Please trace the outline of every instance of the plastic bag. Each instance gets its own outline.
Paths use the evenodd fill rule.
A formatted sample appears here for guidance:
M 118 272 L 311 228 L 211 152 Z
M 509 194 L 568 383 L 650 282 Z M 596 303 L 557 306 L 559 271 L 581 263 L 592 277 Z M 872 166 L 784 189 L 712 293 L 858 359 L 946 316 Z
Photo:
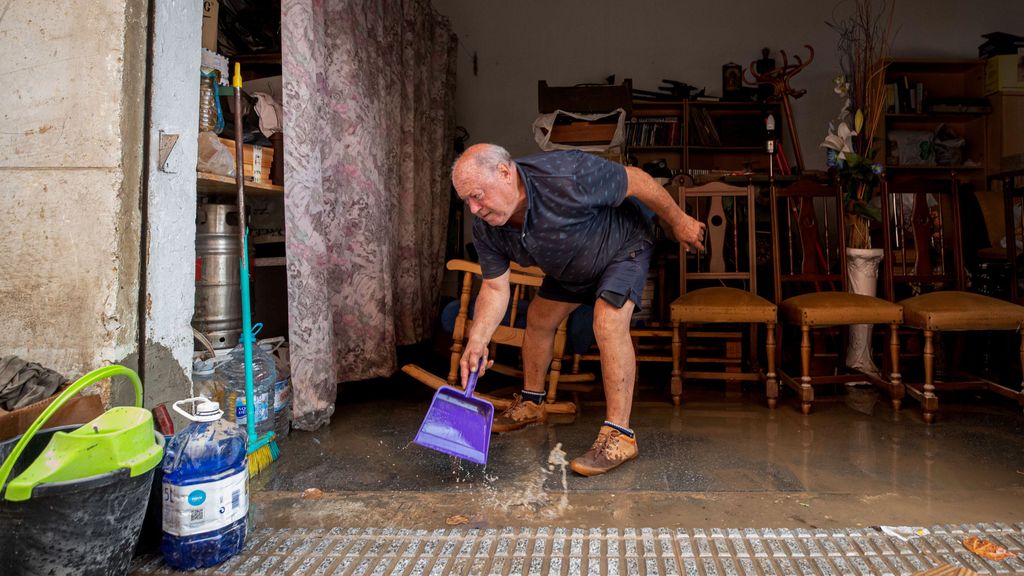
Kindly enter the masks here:
M 964 138 L 958 136 L 954 130 L 945 124 L 940 124 L 935 131 L 933 145 L 936 164 L 944 166 L 956 166 L 963 163 L 963 153 L 966 142 Z
M 933 148 L 934 142 L 934 133 L 929 131 L 911 130 L 893 130 L 888 134 L 889 148 L 889 155 L 888 162 L 895 165 L 908 166 L 934 166 L 936 162 Z
M 220 141 L 215 133 L 210 131 L 205 131 L 199 133 L 198 144 L 198 158 L 197 171 L 230 177 L 235 177 L 235 160 L 229 149 Z
M 533 124 L 534 139 L 543 151 L 558 150 L 577 150 L 593 152 L 601 152 L 622 146 L 625 138 L 624 124 L 626 115 L 624 109 L 620 108 L 609 113 L 581 114 L 558 110 L 549 114 L 543 114 L 537 117 Z M 569 119 L 583 123 L 594 123 L 599 120 L 608 119 L 617 116 L 611 138 L 607 142 L 589 145 L 571 145 L 551 142 L 554 125 L 560 120 Z

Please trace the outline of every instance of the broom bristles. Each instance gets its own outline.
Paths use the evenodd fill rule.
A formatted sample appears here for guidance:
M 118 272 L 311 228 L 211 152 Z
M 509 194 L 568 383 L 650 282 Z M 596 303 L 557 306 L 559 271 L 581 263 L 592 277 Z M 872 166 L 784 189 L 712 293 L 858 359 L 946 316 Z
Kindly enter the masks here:
M 279 457 L 279 450 L 273 450 L 277 443 L 273 441 L 258 448 L 249 455 L 248 465 L 250 477 L 254 477 L 264 470 L 270 467 L 273 462 Z

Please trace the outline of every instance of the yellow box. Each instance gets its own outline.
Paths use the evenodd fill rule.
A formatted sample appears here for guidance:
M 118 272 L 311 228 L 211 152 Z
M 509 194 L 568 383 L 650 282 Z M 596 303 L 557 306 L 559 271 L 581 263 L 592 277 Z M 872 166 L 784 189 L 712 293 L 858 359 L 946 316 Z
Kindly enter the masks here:
M 986 64 L 985 89 L 986 95 L 1002 91 L 1024 91 L 1024 54 L 1014 54 L 1000 55 L 989 58 Z
M 274 149 L 271 147 L 256 146 L 251 144 L 243 144 L 243 169 L 245 176 L 252 178 L 253 182 L 271 182 L 270 178 L 274 153 Z M 226 146 L 234 159 L 235 155 L 235 141 L 221 137 L 220 142 Z

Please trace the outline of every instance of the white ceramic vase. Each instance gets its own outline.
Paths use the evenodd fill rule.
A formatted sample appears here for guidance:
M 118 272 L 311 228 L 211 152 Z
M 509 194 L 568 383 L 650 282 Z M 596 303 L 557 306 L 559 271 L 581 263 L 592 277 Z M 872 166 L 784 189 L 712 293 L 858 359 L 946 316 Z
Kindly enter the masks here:
M 879 248 L 865 249 L 847 248 L 847 271 L 849 283 L 849 291 L 853 293 L 871 296 L 875 296 L 877 289 L 878 268 L 883 256 L 883 250 Z M 846 362 L 847 367 L 877 376 L 881 373 L 872 359 L 871 334 L 872 330 L 872 324 L 850 325 Z

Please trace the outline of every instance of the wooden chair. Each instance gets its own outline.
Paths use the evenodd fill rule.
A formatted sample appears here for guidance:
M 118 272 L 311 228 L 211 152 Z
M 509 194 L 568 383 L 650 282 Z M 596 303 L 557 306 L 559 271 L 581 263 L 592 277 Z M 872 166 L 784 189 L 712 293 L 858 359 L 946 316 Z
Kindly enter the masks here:
M 963 370 L 951 370 L 941 383 L 937 378 L 935 363 L 936 335 L 944 332 L 1015 331 L 1021 335 L 1020 356 L 1024 363 L 1024 307 L 991 297 L 965 291 L 966 277 L 963 261 L 959 207 L 959 187 L 956 174 L 939 180 L 917 178 L 911 181 L 886 182 L 883 188 L 884 239 L 887 255 L 884 266 L 887 291 L 903 307 L 905 327 L 923 335 L 923 382 L 906 383 L 906 391 L 920 402 L 925 422 L 933 423 L 938 407 L 937 389 L 983 388 L 1024 404 L 1024 396 L 1016 385 L 1012 388 Z
M 780 370 L 782 380 L 799 394 L 802 412 L 808 414 L 814 399 L 814 386 L 831 385 L 867 380 L 890 394 L 894 408 L 898 410 L 904 391 L 899 372 L 899 350 L 898 329 L 903 320 L 902 307 L 887 300 L 848 292 L 845 246 L 845 218 L 840 187 L 802 178 L 784 187 L 772 185 L 773 261 L 780 324 L 800 327 L 800 374 L 795 377 L 783 365 Z M 843 352 L 836 355 L 837 365 L 829 366 L 826 375 L 812 375 L 813 330 L 828 327 L 847 327 L 856 324 L 881 324 L 890 326 L 890 375 L 888 381 L 877 375 L 846 369 Z
M 694 205 L 693 215 L 706 224 L 705 252 L 688 254 L 680 244 L 680 296 L 670 305 L 672 328 L 672 362 L 671 393 L 675 404 L 680 405 L 683 385 L 687 378 L 764 382 L 769 406 L 774 408 L 779 395 L 775 369 L 776 305 L 757 294 L 755 231 L 755 197 L 753 184 L 738 188 L 718 181 L 695 187 L 681 186 L 678 200 L 681 206 Z M 734 331 L 688 331 L 691 325 L 749 325 L 749 351 L 746 363 L 742 357 L 742 334 Z M 696 355 L 696 348 L 686 348 L 689 336 L 720 343 L 726 342 L 724 353 L 709 357 L 704 346 Z M 766 372 L 759 368 L 757 344 L 759 323 L 766 326 Z M 724 366 L 720 371 L 710 370 L 716 366 Z M 703 366 L 697 369 L 687 367 L 698 364 Z M 722 346 L 710 346 L 721 350 Z
M 674 361 L 670 349 L 673 331 L 670 319 L 670 298 L 676 294 L 674 279 L 677 260 L 674 241 L 660 240 L 655 245 L 649 272 L 642 299 L 646 309 L 634 314 L 630 333 L 635 355 L 635 384 L 639 383 L 640 367 L 642 363 L 670 364 Z M 573 353 L 571 370 L 574 375 L 579 372 L 581 361 L 600 361 L 600 352 L 595 344 L 586 352 Z M 678 191 L 681 186 L 693 183 L 688 175 L 678 174 L 665 187 L 673 197 L 678 198 Z M 639 386 L 634 386 L 634 396 L 639 395 Z
M 450 386 L 461 387 L 459 364 L 472 323 L 469 312 L 471 299 L 482 279 L 480 265 L 473 262 L 456 259 L 446 263 L 446 269 L 462 273 L 459 310 L 455 323 L 450 368 L 446 382 L 415 365 L 402 366 L 403 371 L 429 386 L 437 388 L 446 383 Z M 527 302 L 533 291 L 541 285 L 544 275 L 538 267 L 522 267 L 512 262 L 510 277 L 511 293 L 508 313 L 492 335 L 489 358 L 496 359 L 498 346 L 522 347 L 525 331 L 525 306 L 520 305 Z M 553 357 L 547 378 L 547 411 L 554 413 L 575 413 L 575 403 L 556 400 L 560 384 L 576 384 L 592 382 L 596 379 L 592 373 L 562 374 L 562 361 L 566 340 L 566 321 L 562 321 L 556 332 L 553 348 Z M 514 366 L 496 361 L 489 371 L 520 379 L 524 378 L 522 370 Z M 490 401 L 500 410 L 508 407 L 511 400 L 479 393 L 475 394 Z

